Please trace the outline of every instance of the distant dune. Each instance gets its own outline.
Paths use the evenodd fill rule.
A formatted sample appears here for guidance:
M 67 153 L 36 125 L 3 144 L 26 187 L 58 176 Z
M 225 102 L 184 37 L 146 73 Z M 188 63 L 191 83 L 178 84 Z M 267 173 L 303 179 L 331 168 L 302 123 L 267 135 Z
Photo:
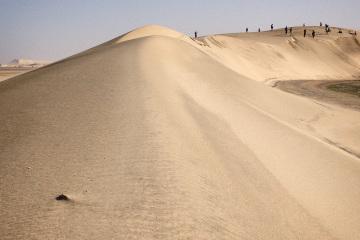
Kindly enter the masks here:
M 41 67 L 50 64 L 50 61 L 37 60 L 25 59 L 15 59 L 13 60 L 7 64 L 4 64 L 0 65 L 0 67 L 10 67 L 17 68 L 34 67 Z
M 15 59 L 13 60 L 7 64 L 0 64 L 0 81 L 2 81 L 22 74 L 38 68 L 43 67 L 51 63 L 50 61 L 42 61 L 26 59 Z
M 309 36 L 303 37 L 303 27 L 294 28 L 293 36 L 285 35 L 282 29 L 269 32 L 216 35 L 194 39 L 167 28 L 151 25 L 133 31 L 81 53 L 31 72 L 0 82 L 0 231 L 2 239 L 268 239 L 360 239 L 360 112 L 335 105 L 287 93 L 270 86 L 280 80 L 360 80 L 360 53 L 359 38 L 345 29 L 341 35 L 336 28 L 328 35 L 319 27 L 307 27 Z M 318 32 L 314 40 L 310 35 L 310 28 Z

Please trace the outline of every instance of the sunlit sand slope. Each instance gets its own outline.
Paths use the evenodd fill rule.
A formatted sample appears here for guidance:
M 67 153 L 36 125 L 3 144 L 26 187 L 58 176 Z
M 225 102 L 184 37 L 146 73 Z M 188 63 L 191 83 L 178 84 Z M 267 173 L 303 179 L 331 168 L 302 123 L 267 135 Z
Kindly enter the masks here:
M 321 105 L 306 99 L 287 94 L 241 75 L 221 63 L 196 42 L 174 36 L 163 29 L 165 33 L 136 37 L 123 42 L 113 41 L 49 66 L 0 83 L 0 227 L 1 239 L 315 239 L 360 239 L 360 164 L 357 156 L 359 137 L 359 112 Z M 56 201 L 55 197 L 63 192 L 71 201 Z M 334 144 L 338 139 L 347 151 Z
M 360 39 L 353 34 L 354 30 L 343 29 L 341 34 L 337 28 L 332 28 L 332 32 L 326 34 L 324 28 L 320 27 L 314 27 L 308 26 L 307 28 L 307 35 L 304 39 L 303 34 L 304 28 L 300 27 L 293 28 L 293 34 L 288 33 L 286 36 L 284 29 L 258 33 L 248 33 L 232 34 L 209 36 L 198 40 L 206 46 L 206 51 L 216 58 L 219 62 L 235 71 L 252 79 L 259 81 L 266 81 L 271 83 L 278 80 L 329 80 L 333 79 L 356 80 L 360 80 Z M 313 40 L 311 36 L 312 29 L 316 31 L 316 36 Z

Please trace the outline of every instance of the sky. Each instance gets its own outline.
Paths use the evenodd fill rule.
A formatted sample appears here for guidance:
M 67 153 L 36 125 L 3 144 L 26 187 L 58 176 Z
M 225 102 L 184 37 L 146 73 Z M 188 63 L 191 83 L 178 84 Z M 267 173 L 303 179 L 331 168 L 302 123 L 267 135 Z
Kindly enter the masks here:
M 256 31 L 258 27 L 265 30 L 273 23 L 275 27 L 294 26 L 305 24 L 310 25 L 318 25 L 320 21 L 337 27 L 360 28 L 360 0 L 298 0 L 294 1 L 278 0 L 265 0 L 261 1 L 253 0 L 153 0 L 0 0 L 0 63 L 7 63 L 16 58 L 23 58 L 56 61 L 82 51 L 147 24 L 157 24 L 169 27 L 186 34 L 192 34 L 196 30 L 201 35 L 206 35 L 218 33 L 230 33 L 244 31 L 248 26 L 250 31 Z

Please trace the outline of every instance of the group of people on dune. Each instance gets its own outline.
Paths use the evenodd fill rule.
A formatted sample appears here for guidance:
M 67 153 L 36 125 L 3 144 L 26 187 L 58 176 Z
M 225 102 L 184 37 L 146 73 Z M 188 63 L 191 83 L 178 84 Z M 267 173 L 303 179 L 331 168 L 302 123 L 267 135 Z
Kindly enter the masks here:
M 286 35 L 287 35 L 289 31 L 290 35 L 292 35 L 292 31 L 293 29 L 291 26 L 289 29 L 287 25 L 284 29 Z M 307 35 L 307 29 L 305 28 L 306 26 L 307 25 L 303 24 L 304 29 L 303 32 L 303 36 L 306 37 Z M 325 24 L 325 29 L 326 33 L 330 32 L 330 28 L 328 24 Z M 315 38 L 316 34 L 315 30 L 312 30 L 311 36 L 314 38 Z M 274 27 L 273 23 L 272 25 L 271 23 L 271 31 L 273 31 Z M 320 26 L 322 26 L 322 22 L 320 22 Z M 259 31 L 260 33 L 260 29 L 259 27 Z
M 293 29 L 291 26 L 289 29 L 287 25 L 284 29 L 286 36 L 289 32 L 290 35 L 292 35 Z M 325 32 L 328 34 L 331 30 L 329 25 L 327 24 L 324 25 L 325 29 Z M 307 35 L 307 31 L 306 26 L 307 25 L 303 24 L 304 29 L 303 32 L 303 36 L 306 37 Z M 311 36 L 314 38 L 315 38 L 316 34 L 315 30 L 312 30 Z M 195 38 L 199 37 L 198 36 L 198 32 L 196 30 L 194 34 Z M 270 26 L 272 32 L 274 29 L 274 24 L 272 24 Z M 245 32 L 247 33 L 249 32 L 249 28 L 247 26 Z M 320 21 L 320 27 L 324 26 L 323 25 L 322 21 L 321 23 Z M 262 29 L 258 28 L 258 32 L 261 32 L 261 30 Z M 356 35 L 356 31 L 353 33 L 351 34 Z M 339 33 L 341 33 L 343 32 L 339 30 Z

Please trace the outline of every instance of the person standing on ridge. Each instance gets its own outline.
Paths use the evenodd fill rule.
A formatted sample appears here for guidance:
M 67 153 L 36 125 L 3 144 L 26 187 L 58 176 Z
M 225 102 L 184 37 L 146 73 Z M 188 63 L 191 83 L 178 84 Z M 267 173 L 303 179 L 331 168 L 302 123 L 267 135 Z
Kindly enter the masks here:
M 285 33 L 287 36 L 288 31 L 288 27 L 286 25 L 285 29 Z
M 315 30 L 313 30 L 312 33 L 312 37 L 315 38 Z
M 305 28 L 304 31 L 304 37 L 306 37 L 307 30 Z
M 198 35 L 197 31 L 196 30 L 194 34 L 195 38 L 196 39 Z
M 272 23 L 271 26 L 271 32 L 274 28 L 274 25 Z
M 330 28 L 328 24 L 325 24 L 325 30 L 327 34 L 330 32 Z

